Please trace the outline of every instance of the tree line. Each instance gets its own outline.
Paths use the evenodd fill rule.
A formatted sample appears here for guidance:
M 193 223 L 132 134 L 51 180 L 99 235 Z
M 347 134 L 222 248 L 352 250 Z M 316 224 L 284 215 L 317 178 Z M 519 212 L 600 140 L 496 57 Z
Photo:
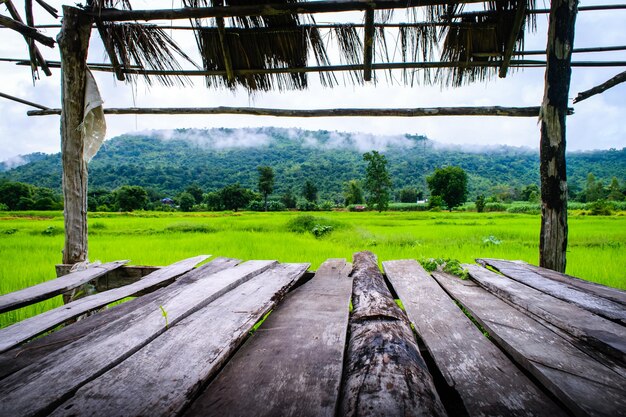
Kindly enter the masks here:
M 364 177 L 344 181 L 342 195 L 333 199 L 320 200 L 318 186 L 310 179 L 305 180 L 299 188 L 288 188 L 281 193 L 275 193 L 277 188 L 275 170 L 270 166 L 264 165 L 256 167 L 257 185 L 256 190 L 244 187 L 238 182 L 227 185 L 218 190 L 206 192 L 198 183 L 192 183 L 174 197 L 154 188 L 135 185 L 123 185 L 112 191 L 101 188 L 96 188 L 88 191 L 88 211 L 127 211 L 140 210 L 181 211 L 204 210 L 214 211 L 231 210 L 277 211 L 292 209 L 304 211 L 329 210 L 339 207 L 366 205 L 370 208 L 380 211 L 387 210 L 390 202 L 415 203 L 420 201 L 430 209 L 446 209 L 451 211 L 467 202 L 471 177 L 459 166 L 438 167 L 426 178 L 427 190 L 406 186 L 395 190 L 386 155 L 372 150 L 361 156 L 366 165 Z M 58 210 L 63 208 L 62 196 L 51 189 L 18 182 L 3 180 L 0 184 L 0 210 Z M 478 194 L 475 199 L 476 210 L 482 212 L 489 203 L 520 201 L 539 203 L 541 191 L 536 183 L 520 187 L 500 186 Z M 624 201 L 626 197 L 626 182 L 621 184 L 615 176 L 608 186 L 596 179 L 593 173 L 589 173 L 585 187 L 570 196 L 570 200 L 586 203 L 598 201 Z

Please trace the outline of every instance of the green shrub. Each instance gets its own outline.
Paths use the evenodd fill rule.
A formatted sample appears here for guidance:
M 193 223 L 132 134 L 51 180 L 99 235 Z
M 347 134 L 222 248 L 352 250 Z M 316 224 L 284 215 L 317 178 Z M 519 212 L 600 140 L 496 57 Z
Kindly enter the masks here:
M 311 230 L 312 234 L 317 238 L 323 237 L 324 235 L 328 234 L 333 230 L 332 226 L 328 225 L 322 225 L 316 224 Z
M 8 211 L 9 209 L 7 205 L 3 203 L 0 203 L 0 211 Z
M 49 226 L 41 232 L 42 235 L 49 236 L 54 236 L 58 235 L 63 234 L 63 229 L 55 226 Z
M 255 200 L 253 201 L 251 201 L 248 206 L 247 209 L 251 211 L 265 211 L 265 207 L 263 201 Z
M 513 213 L 536 214 L 538 214 L 541 212 L 541 208 L 539 204 L 527 203 L 525 204 L 514 204 L 507 208 L 506 212 Z
M 165 231 L 175 233 L 213 233 L 217 231 L 215 228 L 205 224 L 201 224 L 188 222 L 180 222 L 169 225 L 165 229 Z
M 278 201 L 273 200 L 268 202 L 268 211 L 276 212 L 277 211 L 282 211 L 286 210 L 285 204 L 279 201 Z
M 590 211 L 589 215 L 611 215 L 613 206 L 611 203 L 604 200 L 598 200 L 594 202 L 587 205 Z
M 308 215 L 300 215 L 291 219 L 287 224 L 287 228 L 290 232 L 301 233 L 311 233 L 317 237 L 320 237 L 327 234 L 336 229 L 343 227 L 343 224 L 334 220 Z
M 440 209 L 442 208 L 444 203 L 442 197 L 440 196 L 431 196 L 431 197 L 428 201 L 428 209 Z
M 323 202 L 319 205 L 319 209 L 322 211 L 331 211 L 334 206 L 334 204 L 332 201 L 328 201 L 328 200 Z
M 299 211 L 317 211 L 318 209 L 316 203 L 306 200 L 299 200 L 296 205 L 296 209 Z
M 490 202 L 485 204 L 485 212 L 503 212 L 507 210 L 507 205 L 503 203 L 495 202 Z
M 411 203 L 390 203 L 388 209 L 391 211 L 426 211 L 429 207 L 425 204 Z

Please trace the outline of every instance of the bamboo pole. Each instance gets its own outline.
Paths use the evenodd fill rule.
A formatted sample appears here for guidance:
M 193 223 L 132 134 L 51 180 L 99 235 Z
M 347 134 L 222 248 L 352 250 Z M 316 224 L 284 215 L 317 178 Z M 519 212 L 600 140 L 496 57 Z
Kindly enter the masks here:
M 578 93 L 577 97 L 573 101 L 573 103 L 577 103 L 595 95 L 603 92 L 621 83 L 626 82 L 626 71 L 621 73 L 601 84 L 588 90 Z
M 68 6 L 63 6 L 63 27 L 58 37 L 59 46 L 61 57 L 62 101 L 61 124 L 61 144 L 63 171 L 64 214 L 65 226 L 65 243 L 63 253 L 63 264 L 72 264 L 87 260 L 87 187 L 88 179 L 86 162 L 83 156 L 84 145 L 81 124 L 83 120 L 88 48 L 92 20 L 85 18 L 79 9 Z
M 566 148 L 566 117 L 571 75 L 571 51 L 573 47 L 578 0 L 552 0 L 548 31 L 547 54 L 547 63 L 545 79 L 544 97 L 541 109 L 540 173 L 541 181 L 542 216 L 540 236 L 540 266 L 565 273 L 568 232 L 567 213 L 567 185 L 565 152 Z
M 480 107 L 445 107 L 423 108 L 393 108 L 385 109 L 375 108 L 365 109 L 361 108 L 317 109 L 279 109 L 240 107 L 185 108 L 104 108 L 104 114 L 111 115 L 189 115 L 193 114 L 212 115 L 227 114 L 284 117 L 417 117 L 440 116 L 496 116 L 519 117 L 535 117 L 539 116 L 540 107 L 517 107 L 484 106 Z M 46 110 L 34 110 L 26 112 L 30 116 L 60 115 L 61 109 L 48 109 Z M 573 109 L 568 109 L 568 115 L 573 114 Z

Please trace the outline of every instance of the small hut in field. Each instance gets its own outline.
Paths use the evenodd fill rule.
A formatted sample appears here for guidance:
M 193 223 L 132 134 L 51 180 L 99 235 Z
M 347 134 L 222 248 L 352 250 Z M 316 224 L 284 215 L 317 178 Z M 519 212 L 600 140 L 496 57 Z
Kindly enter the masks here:
M 578 6 L 576 0 L 553 0 L 549 9 L 538 9 L 534 0 L 332 0 L 311 1 L 291 0 L 183 0 L 174 3 L 175 8 L 140 10 L 134 8 L 131 0 L 88 0 L 84 6 L 63 6 L 61 31 L 56 41 L 38 32 L 32 18 L 33 1 L 26 1 L 25 22 L 10 0 L 5 0 L 10 16 L 0 16 L 0 24 L 20 32 L 28 43 L 31 70 L 49 73 L 51 67 L 60 66 L 62 74 L 62 108 L 31 111 L 30 115 L 61 114 L 62 153 L 66 235 L 63 262 L 69 264 L 87 260 L 87 162 L 103 139 L 104 114 L 241 114 L 291 117 L 340 116 L 376 116 L 425 117 L 462 115 L 518 117 L 540 117 L 540 137 L 542 217 L 540 243 L 540 265 L 559 271 L 565 271 L 567 242 L 567 188 L 565 164 L 566 116 L 571 113 L 568 104 L 575 22 Z M 132 83 L 143 77 L 148 84 L 157 83 L 172 87 L 183 85 L 193 77 L 203 77 L 207 88 L 243 88 L 252 93 L 276 90 L 305 90 L 311 77 L 319 77 L 322 86 L 332 87 L 338 84 L 338 73 L 348 74 L 343 79 L 355 84 L 372 81 L 390 71 L 400 71 L 402 83 L 411 88 L 418 82 L 453 87 L 506 75 L 513 69 L 538 66 L 546 67 L 543 103 L 536 107 L 460 107 L 349 109 L 341 108 L 312 110 L 227 107 L 201 108 L 143 108 L 103 109 L 90 71 L 106 71 L 114 73 L 118 80 Z M 524 37 L 534 27 L 537 14 L 549 14 L 548 41 L 545 61 L 524 59 Z M 193 30 L 202 63 L 195 63 L 169 34 L 170 30 Z M 87 64 L 90 35 L 96 30 L 105 47 L 109 62 L 104 64 Z M 334 19 L 344 13 L 359 13 L 363 23 L 316 23 L 317 16 Z M 41 57 L 37 44 L 60 47 L 61 62 L 49 62 Z M 579 100 L 600 92 L 626 79 L 625 72 L 606 83 L 580 95 Z M 401 57 L 392 57 L 387 52 L 392 41 L 400 44 Z M 37 5 L 55 16 L 59 12 L 42 0 L 36 0 Z M 415 79 L 415 69 L 420 69 L 421 79 Z M 470 3 L 473 11 L 463 11 Z M 166 27 L 158 22 L 171 21 Z

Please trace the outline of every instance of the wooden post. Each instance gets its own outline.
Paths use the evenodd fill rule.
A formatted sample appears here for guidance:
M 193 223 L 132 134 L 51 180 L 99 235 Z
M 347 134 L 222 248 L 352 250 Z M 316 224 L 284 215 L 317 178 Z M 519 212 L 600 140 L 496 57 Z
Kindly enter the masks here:
M 82 15 L 79 9 L 63 5 L 63 24 L 62 29 L 57 39 L 59 46 L 61 58 L 61 71 L 62 85 L 61 142 L 63 174 L 64 211 L 65 227 L 65 242 L 63 254 L 63 264 L 73 264 L 87 259 L 87 166 L 83 156 L 84 145 L 81 124 L 83 119 L 86 78 L 86 64 L 91 26 L 91 19 Z
M 566 147 L 566 117 L 571 74 L 571 53 L 573 46 L 577 8 L 577 0 L 552 0 L 548 32 L 547 55 L 544 96 L 540 114 L 541 127 L 540 160 L 542 218 L 540 238 L 540 266 L 560 272 L 565 272 L 568 227 L 567 222 L 567 190 L 565 153 Z

